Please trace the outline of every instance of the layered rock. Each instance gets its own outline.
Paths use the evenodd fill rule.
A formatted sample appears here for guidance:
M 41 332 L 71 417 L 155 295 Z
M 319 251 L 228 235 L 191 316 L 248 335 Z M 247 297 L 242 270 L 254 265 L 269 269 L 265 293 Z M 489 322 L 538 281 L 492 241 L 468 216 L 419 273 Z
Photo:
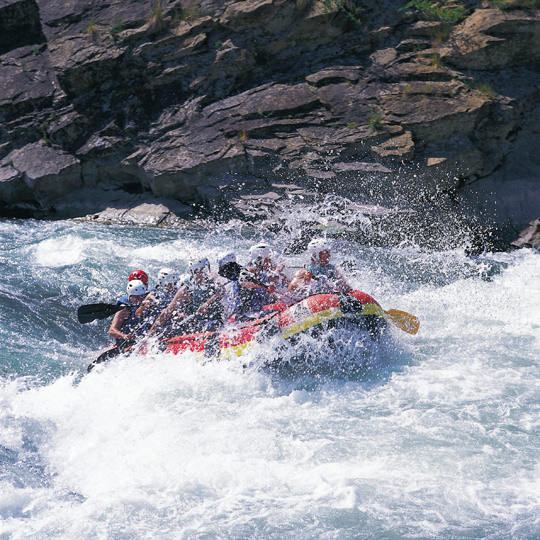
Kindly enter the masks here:
M 521 232 L 520 237 L 510 244 L 515 247 L 532 247 L 540 250 L 540 218 L 530 222 L 529 226 Z
M 401 210 L 414 222 L 414 210 L 432 201 L 436 213 L 441 204 L 459 215 L 475 214 L 494 177 L 504 178 L 502 192 L 521 179 L 512 174 L 512 156 L 528 145 L 518 136 L 540 101 L 539 68 L 540 12 L 532 10 L 471 9 L 468 17 L 449 33 L 443 24 L 400 12 L 402 1 L 337 2 L 274 0 L 161 1 L 150 6 L 146 0 L 115 0 L 97 5 L 49 0 L 6 0 L 0 8 L 0 20 L 9 21 L 10 31 L 0 39 L 1 84 L 0 99 L 0 201 L 5 216 L 21 212 L 45 215 L 79 215 L 81 207 L 74 204 L 79 190 L 121 190 L 150 197 L 139 211 L 101 209 L 104 220 L 137 221 L 152 224 L 172 223 L 168 202 L 163 209 L 158 199 L 181 203 L 217 216 L 277 220 L 291 200 L 311 202 L 326 193 L 337 193 L 354 200 Z M 505 218 L 490 210 L 479 220 L 499 227 L 502 238 L 534 219 L 529 207 L 506 197 Z M 186 206 L 180 206 L 178 217 L 187 215 Z M 529 176 L 538 175 L 532 164 Z

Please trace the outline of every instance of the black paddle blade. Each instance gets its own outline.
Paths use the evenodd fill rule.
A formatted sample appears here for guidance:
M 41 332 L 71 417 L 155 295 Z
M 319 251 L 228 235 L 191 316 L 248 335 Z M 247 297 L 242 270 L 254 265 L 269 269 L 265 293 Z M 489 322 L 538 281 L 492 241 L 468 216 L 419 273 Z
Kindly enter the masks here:
M 95 303 L 97 304 L 92 304 L 80 306 L 77 313 L 78 321 L 82 324 L 88 323 L 97 320 L 101 320 L 110 317 L 127 306 L 123 305 L 118 306 L 104 303 Z
M 110 347 L 98 356 L 87 368 L 87 372 L 90 372 L 96 365 L 104 362 L 119 355 L 130 351 L 130 348 L 136 343 L 133 341 L 127 342 L 125 341 L 117 345 Z

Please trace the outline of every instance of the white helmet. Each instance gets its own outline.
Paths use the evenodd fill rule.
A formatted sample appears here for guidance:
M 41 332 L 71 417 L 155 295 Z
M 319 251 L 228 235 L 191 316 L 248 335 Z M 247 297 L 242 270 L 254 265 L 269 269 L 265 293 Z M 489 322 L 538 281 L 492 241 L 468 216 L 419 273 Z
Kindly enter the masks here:
M 259 258 L 264 259 L 270 259 L 272 255 L 271 249 L 268 245 L 263 243 L 256 244 L 250 248 L 251 261 L 255 261 Z
M 331 247 L 329 243 L 324 239 L 320 238 L 316 239 L 310 241 L 307 247 L 308 251 L 312 257 L 317 257 L 321 252 L 326 251 L 330 251 Z
M 209 258 L 203 257 L 199 259 L 192 259 L 189 264 L 189 269 L 191 273 L 198 269 L 206 268 L 210 271 L 210 263 L 208 259 Z
M 128 284 L 126 289 L 128 296 L 137 296 L 146 295 L 147 291 L 145 284 L 139 280 L 131 280 Z
M 159 284 L 163 286 L 169 284 L 174 284 L 178 282 L 178 274 L 173 270 L 169 268 L 164 268 L 159 271 L 157 279 Z
M 219 267 L 226 265 L 224 264 L 232 263 L 236 263 L 236 257 L 234 253 L 233 252 L 229 252 L 219 257 L 218 262 Z

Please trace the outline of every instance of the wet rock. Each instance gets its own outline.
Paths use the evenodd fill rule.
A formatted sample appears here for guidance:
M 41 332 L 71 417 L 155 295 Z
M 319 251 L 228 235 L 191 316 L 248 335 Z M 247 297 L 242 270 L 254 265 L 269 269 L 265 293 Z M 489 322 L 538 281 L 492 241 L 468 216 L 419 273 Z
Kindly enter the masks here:
M 412 160 L 414 156 L 414 142 L 410 131 L 406 131 L 406 132 L 396 137 L 390 139 L 378 145 L 373 145 L 372 150 L 382 163 L 401 163 Z
M 77 218 L 78 220 L 109 224 L 113 223 L 133 225 L 140 225 L 156 227 L 176 227 L 192 216 L 194 212 L 193 208 L 170 199 L 157 199 L 150 194 L 130 195 L 118 190 L 105 191 L 85 188 L 73 194 L 55 208 L 56 214 L 67 218 Z
M 531 221 L 528 227 L 522 231 L 518 239 L 514 240 L 511 244 L 512 246 L 520 248 L 521 247 L 532 247 L 540 249 L 540 218 L 533 221 Z

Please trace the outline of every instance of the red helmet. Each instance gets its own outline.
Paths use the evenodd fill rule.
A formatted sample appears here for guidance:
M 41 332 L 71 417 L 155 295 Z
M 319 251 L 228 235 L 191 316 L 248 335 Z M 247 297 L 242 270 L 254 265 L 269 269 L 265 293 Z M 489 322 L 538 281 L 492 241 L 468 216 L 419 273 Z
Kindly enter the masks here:
M 128 281 L 137 280 L 139 280 L 146 284 L 147 282 L 148 284 L 148 275 L 142 270 L 134 270 L 129 276 L 129 277 Z

